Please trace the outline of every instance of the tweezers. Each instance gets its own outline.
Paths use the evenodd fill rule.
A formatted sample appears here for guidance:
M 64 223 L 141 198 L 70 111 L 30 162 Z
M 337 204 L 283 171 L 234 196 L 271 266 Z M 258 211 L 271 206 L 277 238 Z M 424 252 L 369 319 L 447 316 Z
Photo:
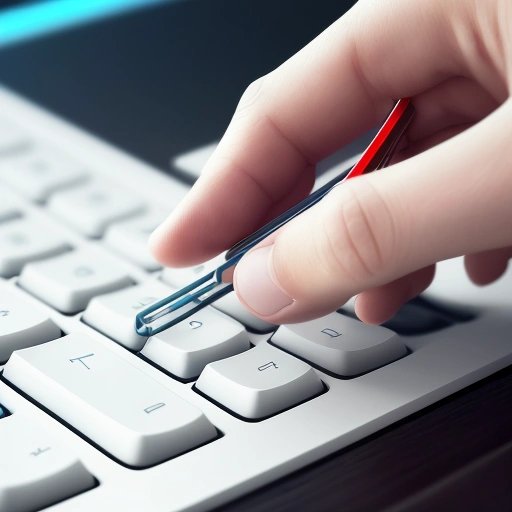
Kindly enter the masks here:
M 234 290 L 230 277 L 223 281 L 224 274 L 229 271 L 227 275 L 232 276 L 232 271 L 244 254 L 268 236 L 297 216 L 317 203 L 334 187 L 346 180 L 387 166 L 403 134 L 414 116 L 414 108 L 408 97 L 397 101 L 376 135 L 353 167 L 344 171 L 300 202 L 233 246 L 226 254 L 226 261 L 216 269 L 185 287 L 163 299 L 156 302 L 137 314 L 135 322 L 136 332 L 142 336 L 149 337 L 171 327 Z

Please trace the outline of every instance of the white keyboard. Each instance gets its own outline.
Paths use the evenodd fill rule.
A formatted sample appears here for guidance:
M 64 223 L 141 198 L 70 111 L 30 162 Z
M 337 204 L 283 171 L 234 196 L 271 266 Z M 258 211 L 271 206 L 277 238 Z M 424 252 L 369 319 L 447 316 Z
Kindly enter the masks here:
M 161 270 L 143 244 L 150 232 L 187 191 L 186 186 L 68 124 L 7 91 L 0 88 L 0 365 L 0 512 L 47 510 L 76 512 L 96 510 L 157 511 L 210 509 L 270 482 L 373 433 L 509 365 L 512 361 L 512 271 L 494 285 L 479 290 L 467 281 L 459 259 L 443 263 L 427 295 L 431 301 L 414 301 L 386 326 L 366 326 L 353 318 L 349 308 L 314 321 L 277 328 L 250 316 L 231 295 L 179 325 L 148 340 L 137 335 L 132 327 L 136 312 L 205 271 L 207 265 L 185 270 Z

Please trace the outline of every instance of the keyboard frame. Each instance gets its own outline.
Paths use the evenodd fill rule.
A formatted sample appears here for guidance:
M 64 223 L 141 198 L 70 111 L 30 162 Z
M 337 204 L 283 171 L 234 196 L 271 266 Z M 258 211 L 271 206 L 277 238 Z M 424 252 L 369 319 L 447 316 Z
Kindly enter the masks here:
M 0 401 L 10 412 L 34 421 L 60 437 L 80 459 L 99 482 L 98 487 L 50 507 L 52 511 L 86 511 L 113 507 L 127 511 L 207 510 L 232 500 L 349 445 L 511 364 L 512 360 L 512 299 L 511 295 L 512 271 L 497 283 L 483 289 L 472 286 L 464 275 L 460 259 L 442 263 L 429 293 L 436 297 L 477 308 L 478 316 L 474 321 L 458 324 L 444 330 L 420 336 L 403 337 L 412 353 L 397 361 L 360 377 L 344 380 L 319 372 L 329 391 L 285 412 L 259 422 L 244 421 L 228 413 L 194 391 L 192 384 L 177 381 L 80 321 L 81 315 L 62 315 L 17 287 L 16 278 L 0 280 L 0 284 L 15 288 L 29 300 L 40 305 L 65 332 L 83 333 L 96 339 L 186 400 L 200 408 L 224 436 L 215 441 L 158 465 L 142 470 L 129 469 L 117 463 L 58 420 L 18 394 L 4 382 L 0 382 Z M 152 167 L 49 113 L 0 86 L 0 112 L 35 139 L 59 148 L 86 165 L 91 175 L 112 184 L 121 183 L 123 187 L 160 208 L 166 208 L 167 198 L 176 196 L 178 187 L 184 193 L 187 188 Z M 93 247 L 119 260 L 120 264 L 137 283 L 158 278 L 158 272 L 149 274 L 114 254 L 101 240 L 86 240 L 44 212 L 44 207 L 20 199 L 28 213 L 64 236 L 75 247 Z M 249 334 L 253 343 L 265 343 L 270 335 Z

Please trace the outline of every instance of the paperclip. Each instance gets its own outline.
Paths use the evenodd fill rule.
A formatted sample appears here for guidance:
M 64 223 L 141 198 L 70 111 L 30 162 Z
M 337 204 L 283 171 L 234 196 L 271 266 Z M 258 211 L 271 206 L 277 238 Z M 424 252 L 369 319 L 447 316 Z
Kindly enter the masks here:
M 231 280 L 233 270 L 244 254 L 268 236 L 297 216 L 317 203 L 334 187 L 351 178 L 383 168 L 388 164 L 399 141 L 414 116 L 414 109 L 409 97 L 397 101 L 383 124 L 367 148 L 353 167 L 343 172 L 303 200 L 285 212 L 233 246 L 226 254 L 226 261 L 216 269 L 180 290 L 142 310 L 136 317 L 135 328 L 139 335 L 149 337 L 171 327 L 234 290 Z

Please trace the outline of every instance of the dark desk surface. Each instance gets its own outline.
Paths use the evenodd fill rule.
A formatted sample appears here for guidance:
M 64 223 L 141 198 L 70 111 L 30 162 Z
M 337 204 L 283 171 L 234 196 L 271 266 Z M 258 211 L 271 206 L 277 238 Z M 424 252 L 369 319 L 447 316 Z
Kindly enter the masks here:
M 512 368 L 508 368 L 368 438 L 254 493 L 221 508 L 223 512 L 242 511 L 246 512 L 299 510 L 303 512 L 342 510 L 346 512 L 390 509 L 398 512 L 446 510 L 455 511 L 512 510 Z
M 0 51 L 0 81 L 82 126 L 161 168 L 166 168 L 170 156 L 218 138 L 222 133 L 240 94 L 250 81 L 267 72 L 297 50 L 342 13 L 353 2 L 337 0 L 197 0 L 164 6 L 91 25 Z M 400 510 L 512 510 L 512 368 L 498 374 L 326 459 L 222 508 L 226 511 L 309 510 L 379 510 L 389 507 Z

